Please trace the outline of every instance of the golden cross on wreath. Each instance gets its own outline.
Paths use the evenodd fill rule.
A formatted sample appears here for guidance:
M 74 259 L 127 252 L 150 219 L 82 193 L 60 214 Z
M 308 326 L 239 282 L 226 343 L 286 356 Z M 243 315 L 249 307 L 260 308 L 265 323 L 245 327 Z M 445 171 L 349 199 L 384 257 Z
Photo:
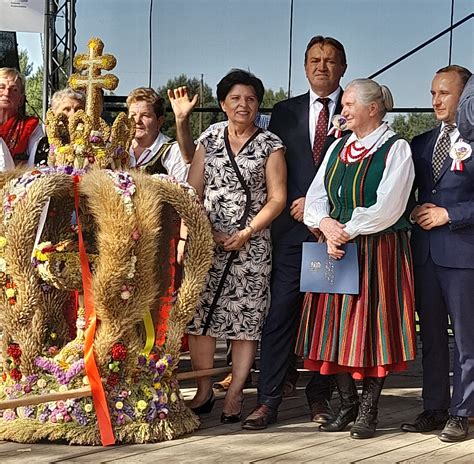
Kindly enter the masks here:
M 75 90 L 85 90 L 86 94 L 86 113 L 92 120 L 93 127 L 96 127 L 100 117 L 102 102 L 102 94 L 101 89 L 114 90 L 118 84 L 118 78 L 112 74 L 101 75 L 101 70 L 110 70 L 114 68 L 116 64 L 116 59 L 113 55 L 109 54 L 102 55 L 104 44 L 99 38 L 91 38 L 88 42 L 89 53 L 77 55 L 74 60 L 74 65 L 76 69 L 80 71 L 87 70 L 85 74 L 76 73 L 71 75 L 69 79 L 70 86 Z

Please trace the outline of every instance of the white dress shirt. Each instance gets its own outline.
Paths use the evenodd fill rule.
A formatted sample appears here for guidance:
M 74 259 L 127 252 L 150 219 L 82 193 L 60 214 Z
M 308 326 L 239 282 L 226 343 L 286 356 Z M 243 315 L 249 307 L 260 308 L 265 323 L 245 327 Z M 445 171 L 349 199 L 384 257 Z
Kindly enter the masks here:
M 14 162 L 7 145 L 6 144 L 2 138 L 0 136 L 0 172 L 2 172 L 16 168 Z
M 450 147 L 454 146 L 455 141 L 456 143 L 460 137 L 460 133 L 456 125 L 456 128 L 449 133 L 450 141 Z M 443 121 L 440 128 L 440 131 L 437 138 L 433 151 L 433 154 L 439 140 L 443 134 L 444 127 L 446 126 L 446 123 Z
M 174 177 L 180 181 L 186 181 L 190 164 L 185 163 L 183 159 L 177 142 L 175 142 L 168 151 L 161 159 L 161 161 L 168 175 Z M 147 164 L 157 153 L 163 145 L 172 139 L 160 132 L 158 136 L 149 148 L 144 150 L 137 160 L 133 149 L 134 148 L 130 147 L 130 167 L 142 166 Z
M 380 232 L 396 223 L 405 211 L 414 179 L 414 168 L 410 146 L 405 140 L 399 139 L 391 147 L 386 158 L 386 165 L 379 185 L 376 192 L 377 198 L 376 203 L 369 207 L 355 207 L 351 218 L 346 224 L 345 230 L 352 239 L 359 235 L 366 235 Z M 318 228 L 322 219 L 329 216 L 330 206 L 324 182 L 328 161 L 333 150 L 340 140 L 340 138 L 331 145 L 307 193 L 304 214 L 304 223 L 309 227 Z M 365 157 L 373 153 L 385 143 L 394 133 L 385 122 L 375 130 L 359 140 L 353 132 L 346 142 L 345 147 L 357 140 L 356 145 L 366 148 L 371 148 Z
M 319 114 L 323 107 L 323 104 L 317 100 L 321 97 L 316 94 L 312 89 L 310 89 L 309 102 L 309 129 L 310 143 L 311 147 L 313 146 L 315 134 L 316 126 L 318 120 Z M 339 86 L 334 92 L 327 96 L 330 100 L 328 105 L 329 109 L 329 114 L 328 131 L 331 124 L 332 119 L 335 113 L 336 106 L 336 102 L 337 102 L 342 89 Z
M 42 125 L 38 123 L 38 126 L 34 130 L 30 136 L 28 142 L 27 151 L 28 157 L 27 166 L 31 167 L 34 166 L 34 162 L 37 149 L 39 143 L 42 138 L 46 135 Z

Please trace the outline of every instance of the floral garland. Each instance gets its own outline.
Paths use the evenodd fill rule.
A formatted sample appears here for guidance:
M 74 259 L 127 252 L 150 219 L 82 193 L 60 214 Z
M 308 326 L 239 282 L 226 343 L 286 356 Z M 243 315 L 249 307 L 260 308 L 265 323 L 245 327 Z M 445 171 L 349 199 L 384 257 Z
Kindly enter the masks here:
M 43 175 L 42 171 L 36 168 L 35 170 L 27 172 L 19 178 L 14 180 L 8 192 L 4 197 L 3 201 L 4 219 L 5 224 L 11 217 L 13 213 L 15 207 L 20 200 L 25 197 L 28 191 L 32 184 L 35 180 Z
M 115 171 L 107 170 L 106 172 L 111 179 L 114 185 L 115 190 L 121 197 L 124 203 L 126 212 L 131 215 L 133 213 L 134 209 L 132 198 L 136 190 L 136 187 L 132 177 L 129 173 L 122 171 Z
M 13 281 L 12 277 L 8 273 L 8 266 L 4 256 L 5 256 L 5 248 L 7 244 L 7 240 L 4 236 L 0 236 L 0 287 L 3 291 L 3 293 L 7 300 L 10 305 L 16 305 L 16 296 L 17 294 L 16 285 Z
M 20 346 L 16 343 L 9 343 L 7 350 L 7 355 L 8 357 L 6 361 L 9 366 L 9 374 L 11 378 L 15 381 L 20 381 L 22 378 L 22 374 L 20 368 L 21 360 L 21 356 L 22 352 Z
M 29 189 L 35 180 L 43 176 L 58 173 L 70 175 L 82 175 L 85 171 L 81 169 L 77 170 L 70 166 L 55 167 L 57 168 L 47 167 L 43 167 L 26 172 L 20 177 L 12 181 L 9 188 L 5 194 L 3 199 L 4 223 L 6 224 L 11 217 L 15 208 L 19 201 L 23 199 L 27 194 Z
M 111 352 L 111 359 L 108 365 L 110 372 L 107 379 L 107 384 L 109 387 L 113 387 L 117 385 L 120 379 L 120 370 L 121 364 L 126 358 L 127 354 L 127 350 L 125 346 L 121 343 L 117 343 L 113 345 Z
M 146 423 L 165 420 L 172 409 L 180 408 L 178 400 L 182 398 L 177 381 L 172 378 L 172 359 L 170 355 L 159 356 L 156 352 L 148 357 L 140 356 L 137 361 L 137 366 L 130 378 L 113 385 L 106 383 L 107 397 L 113 423 L 117 426 L 138 421 Z M 17 399 L 29 394 L 44 394 L 58 392 L 64 392 L 82 385 L 88 385 L 88 379 L 84 372 L 83 359 L 73 362 L 68 369 L 62 369 L 57 363 L 46 357 L 39 357 L 34 361 L 45 373 L 26 376 L 4 378 L 5 384 L 0 389 L 0 400 Z M 96 416 L 91 398 L 81 398 L 55 401 L 35 406 L 22 407 L 0 411 L 3 420 L 10 421 L 21 418 L 56 424 L 66 423 L 74 421 L 81 425 L 87 425 L 96 423 Z M 122 343 L 116 343 L 112 349 L 111 356 L 114 361 L 123 361 L 128 354 Z M 21 351 L 16 344 L 11 344 L 10 353 L 16 357 L 21 356 Z M 114 374 L 120 375 L 120 370 Z
M 50 285 L 62 290 L 74 290 L 82 288 L 82 278 L 80 264 L 80 259 L 78 253 L 78 245 L 76 241 L 68 239 L 62 241 L 55 245 L 50 242 L 41 242 L 34 248 L 31 263 L 38 273 L 43 282 L 41 285 L 42 290 L 47 293 L 51 290 Z M 98 258 L 96 254 L 89 253 L 88 257 L 92 271 Z
M 133 178 L 129 173 L 122 171 L 114 171 L 108 170 L 106 171 L 113 183 L 115 190 L 119 195 L 123 201 L 126 212 L 130 215 L 132 215 L 134 211 L 134 207 L 132 199 L 133 196 L 136 191 L 136 187 Z M 122 300 L 127 301 L 133 296 L 135 286 L 129 282 L 122 283 L 120 295 Z M 131 281 L 135 277 L 137 258 L 133 249 L 129 261 L 129 268 L 127 272 L 127 279 Z M 132 233 L 131 237 L 134 244 L 140 239 L 141 235 L 139 229 L 135 228 Z
M 138 359 L 138 367 L 132 375 L 132 386 L 131 390 L 125 390 L 119 386 L 108 384 L 111 407 L 111 416 L 117 425 L 121 425 L 135 421 L 144 421 L 148 423 L 158 420 L 163 420 L 167 418 L 171 408 L 176 404 L 180 395 L 177 382 L 171 379 L 172 367 L 172 358 L 168 354 L 156 359 L 158 354 L 154 353 L 148 357 L 141 355 Z
M 172 184 L 178 185 L 185 189 L 189 195 L 197 201 L 199 202 L 199 198 L 195 189 L 195 188 L 188 183 L 184 181 L 180 181 L 173 176 L 159 173 L 161 174 L 156 174 L 152 175 L 152 178 L 157 180 L 164 181 L 168 182 Z

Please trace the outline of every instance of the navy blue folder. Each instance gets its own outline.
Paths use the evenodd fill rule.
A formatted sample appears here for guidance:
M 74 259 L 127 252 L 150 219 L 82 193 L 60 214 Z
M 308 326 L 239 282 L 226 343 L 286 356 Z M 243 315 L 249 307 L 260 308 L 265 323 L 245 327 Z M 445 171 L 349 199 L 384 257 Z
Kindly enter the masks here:
M 328 256 L 326 243 L 304 242 L 303 247 L 300 286 L 301 292 L 326 293 L 349 294 L 359 294 L 359 272 L 357 252 L 357 245 L 354 243 L 348 243 L 341 247 L 345 252 L 344 257 L 338 261 Z

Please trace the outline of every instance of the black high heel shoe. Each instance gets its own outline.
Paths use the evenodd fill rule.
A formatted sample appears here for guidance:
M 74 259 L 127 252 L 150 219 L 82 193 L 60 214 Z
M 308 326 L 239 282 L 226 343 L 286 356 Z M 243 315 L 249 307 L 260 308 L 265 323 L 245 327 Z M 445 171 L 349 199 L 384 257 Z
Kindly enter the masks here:
M 213 390 L 208 400 L 204 403 L 196 407 L 190 408 L 195 414 L 199 415 L 203 414 L 207 414 L 211 412 L 214 406 L 215 402 L 216 399 Z
M 240 412 L 236 414 L 227 415 L 226 413 L 222 412 L 220 420 L 222 424 L 231 424 L 241 422 L 244 404 L 244 399 L 243 401 L 242 399 L 241 404 Z

